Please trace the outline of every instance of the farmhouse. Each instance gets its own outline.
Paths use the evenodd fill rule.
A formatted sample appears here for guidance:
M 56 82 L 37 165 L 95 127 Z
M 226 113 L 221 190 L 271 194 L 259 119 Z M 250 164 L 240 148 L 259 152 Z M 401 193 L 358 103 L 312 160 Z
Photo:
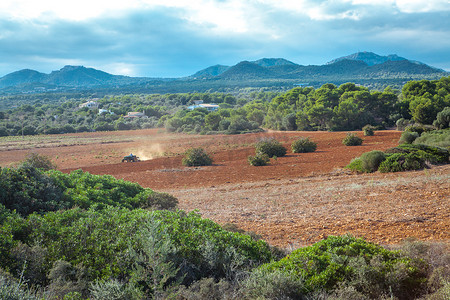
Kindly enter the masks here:
M 89 101 L 84 103 L 83 103 L 79 105 L 79 108 L 83 108 L 86 107 L 92 109 L 97 109 L 99 105 L 98 104 L 96 101 Z
M 188 106 L 187 109 L 192 110 L 196 109 L 197 108 L 205 108 L 209 111 L 215 111 L 219 109 L 219 105 L 213 104 L 205 104 L 204 105 L 203 100 L 194 100 L 194 105 Z

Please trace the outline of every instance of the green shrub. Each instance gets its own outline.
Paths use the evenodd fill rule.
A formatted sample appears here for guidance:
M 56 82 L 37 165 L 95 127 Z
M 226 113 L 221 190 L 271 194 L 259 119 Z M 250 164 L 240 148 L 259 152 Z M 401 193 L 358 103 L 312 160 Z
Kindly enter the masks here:
M 44 299 L 39 296 L 34 292 L 29 289 L 26 285 L 21 282 L 12 281 L 8 279 L 1 275 L 0 276 L 0 299 L 11 300 L 33 300 Z
M 282 157 L 286 155 L 287 151 L 285 147 L 281 145 L 281 143 L 273 138 L 263 138 L 255 144 L 256 155 L 257 154 L 265 154 L 269 157 Z
M 353 133 L 347 133 L 346 137 L 343 139 L 342 143 L 347 146 L 354 146 L 361 145 L 363 141 L 362 139 L 355 134 Z
M 299 138 L 299 139 L 293 142 L 291 148 L 292 146 L 292 152 L 295 153 L 301 153 L 314 152 L 317 148 L 317 144 L 309 139 L 310 138 Z
M 254 156 L 249 156 L 248 159 L 249 164 L 253 166 L 263 166 L 267 165 L 270 161 L 270 159 L 268 155 L 266 154 L 257 154 Z
M 178 296 L 174 299 L 193 300 L 218 300 L 233 299 L 237 299 L 235 293 L 234 288 L 229 281 L 222 279 L 217 282 L 214 278 L 205 278 L 191 284 L 188 288 L 181 286 L 176 290 L 174 294 Z M 173 298 L 167 297 L 169 299 Z
M 380 164 L 378 170 L 383 173 L 392 172 L 398 172 L 410 170 L 417 170 L 425 168 L 425 161 L 416 154 L 414 153 L 405 153 L 407 154 L 399 153 L 395 153 L 387 156 L 385 160 Z
M 380 246 L 349 236 L 331 236 L 313 245 L 295 250 L 284 259 L 260 266 L 261 270 L 268 273 L 278 271 L 295 278 L 299 281 L 304 281 L 303 293 L 309 293 L 322 290 L 331 291 L 342 285 L 352 286 L 357 291 L 372 299 L 377 299 L 384 295 L 391 294 L 400 299 L 412 299 L 422 291 L 425 280 L 425 272 L 421 271 L 427 267 L 417 261 L 403 256 L 399 252 L 386 250 Z
M 26 156 L 26 159 L 22 162 L 22 166 L 26 166 L 44 170 L 45 171 L 51 170 L 52 169 L 56 169 L 56 166 L 51 160 L 48 156 L 42 155 L 35 153 L 31 153 Z
M 190 149 L 185 152 L 185 156 L 182 161 L 182 164 L 186 166 L 206 166 L 211 165 L 213 161 L 211 157 L 206 153 L 204 149 L 200 148 L 194 148 Z
M 147 205 L 141 205 L 141 208 L 150 208 L 156 210 L 173 210 L 177 207 L 178 203 L 178 199 L 175 197 L 167 193 L 152 192 L 148 196 L 148 200 Z
M 416 138 L 417 139 L 420 136 L 419 133 L 415 132 L 411 132 L 405 131 L 401 134 L 400 140 L 399 138 L 399 143 L 402 144 L 410 144 L 414 142 Z
M 362 129 L 364 133 L 364 136 L 372 136 L 374 135 L 375 127 L 368 124 L 366 125 L 362 128 Z
M 411 125 L 411 124 L 413 121 L 407 119 L 401 118 L 396 121 L 397 130 L 400 131 L 404 131 L 407 126 Z
M 450 156 L 450 151 L 444 148 L 425 145 L 419 144 L 403 144 L 398 146 L 398 148 L 402 149 L 411 153 L 416 153 L 419 157 L 428 162 L 433 164 L 440 163 L 448 163 Z
M 422 144 L 431 146 L 444 147 L 450 148 L 450 129 L 448 128 L 446 129 L 427 132 L 424 133 L 413 142 L 415 144 Z
M 353 171 L 361 173 L 365 172 L 362 166 L 362 162 L 360 158 L 354 158 L 345 168 L 349 169 Z
M 241 290 L 242 298 L 247 299 L 306 299 L 305 294 L 305 287 L 303 281 L 298 276 L 277 269 L 268 271 L 267 269 L 255 269 L 241 285 Z
M 419 137 L 422 133 L 432 131 L 436 129 L 435 127 L 431 125 L 416 124 L 412 124 L 408 126 L 405 129 L 406 132 L 417 132 L 419 135 Z
M 367 152 L 362 154 L 360 158 L 361 162 L 361 167 L 365 172 L 369 173 L 377 171 L 380 164 L 385 160 L 385 156 L 384 152 L 375 150 L 373 151 Z

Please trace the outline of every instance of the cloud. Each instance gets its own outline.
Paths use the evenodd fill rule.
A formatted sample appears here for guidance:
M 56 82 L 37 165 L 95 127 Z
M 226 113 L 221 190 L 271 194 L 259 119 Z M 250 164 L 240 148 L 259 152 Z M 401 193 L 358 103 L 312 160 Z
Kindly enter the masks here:
M 357 0 L 323 1 L 301 0 L 222 0 L 175 0 L 171 1 L 159 0 L 98 1 L 2 0 L 0 4 L 0 57 L 5 58 L 0 67 L 0 76 L 21 68 L 33 68 L 47 72 L 60 68 L 66 64 L 80 64 L 105 70 L 112 73 L 139 76 L 170 77 L 186 76 L 214 64 L 232 65 L 242 60 L 252 60 L 264 57 L 283 57 L 301 64 L 322 64 L 334 58 L 362 50 L 373 51 L 382 55 L 394 53 L 427 63 L 435 63 L 439 66 L 450 66 L 449 43 L 448 39 L 450 24 L 448 0 L 431 0 L 421 5 L 422 1 L 383 0 L 379 1 Z

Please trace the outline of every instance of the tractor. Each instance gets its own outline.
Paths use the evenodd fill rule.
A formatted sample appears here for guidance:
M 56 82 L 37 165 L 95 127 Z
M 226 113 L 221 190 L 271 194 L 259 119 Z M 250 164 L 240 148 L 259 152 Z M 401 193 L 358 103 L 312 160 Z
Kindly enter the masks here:
M 139 157 L 135 156 L 137 155 L 129 154 L 131 155 L 124 156 L 124 159 L 123 157 L 122 162 L 136 162 L 140 161 Z

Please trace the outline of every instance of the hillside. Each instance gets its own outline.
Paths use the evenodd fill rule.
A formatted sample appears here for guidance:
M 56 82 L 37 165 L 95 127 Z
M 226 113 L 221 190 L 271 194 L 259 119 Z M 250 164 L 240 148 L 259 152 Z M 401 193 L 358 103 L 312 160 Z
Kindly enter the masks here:
M 420 62 L 412 61 L 396 55 L 381 56 L 371 52 L 359 52 L 335 59 L 324 65 L 313 65 L 303 66 L 282 58 L 264 58 L 253 61 L 242 61 L 233 66 L 214 65 L 199 71 L 190 76 L 176 79 L 162 78 L 130 77 L 110 74 L 106 72 L 82 66 L 66 66 L 59 70 L 46 74 L 27 69 L 14 72 L 6 75 L 0 79 L 0 94 L 40 93 L 45 92 L 66 92 L 95 90 L 100 93 L 128 93 L 132 92 L 163 93 L 203 91 L 240 87 L 280 87 L 289 88 L 300 82 L 307 82 L 315 88 L 325 83 L 341 84 L 347 82 L 353 82 L 373 88 L 382 89 L 387 86 L 400 88 L 405 81 L 426 79 L 433 80 L 449 75 L 449 73 Z

